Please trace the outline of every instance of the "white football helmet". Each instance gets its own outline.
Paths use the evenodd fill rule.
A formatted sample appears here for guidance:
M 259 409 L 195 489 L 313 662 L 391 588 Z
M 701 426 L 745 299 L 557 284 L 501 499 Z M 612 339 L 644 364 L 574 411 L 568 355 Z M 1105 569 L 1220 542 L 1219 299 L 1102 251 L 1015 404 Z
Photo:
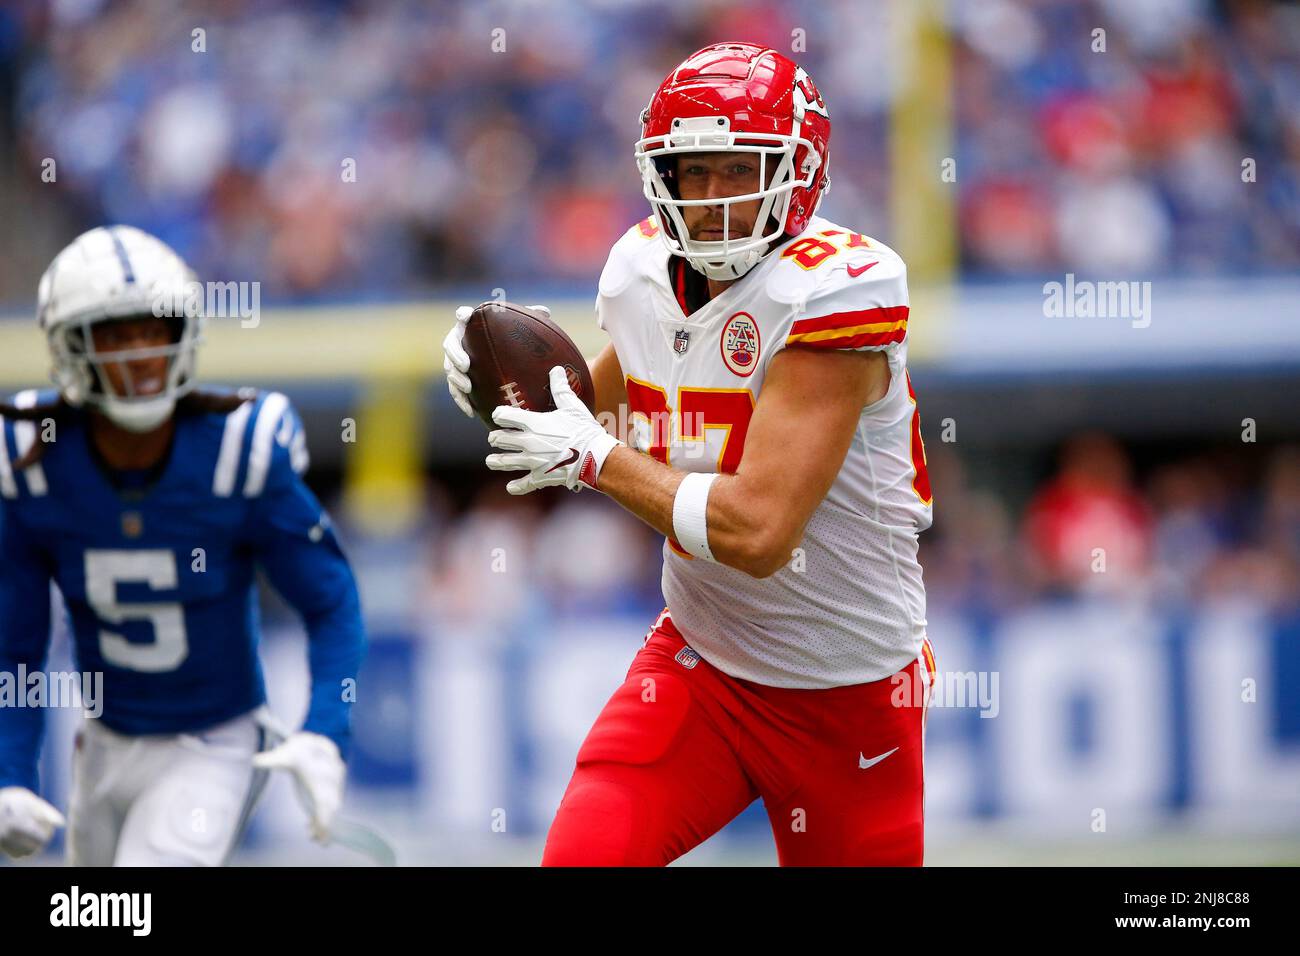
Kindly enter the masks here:
M 39 281 L 37 314 L 39 325 L 46 334 L 53 364 L 51 376 L 66 401 L 73 406 L 93 405 L 119 426 L 138 433 L 158 428 L 172 413 L 177 400 L 194 386 L 197 347 L 203 339 L 202 290 L 194 273 L 175 251 L 155 237 L 131 226 L 108 226 L 86 231 L 56 256 Z M 90 328 L 98 322 L 146 316 L 171 317 L 177 329 L 171 345 L 97 353 Z M 161 356 L 169 358 L 164 389 L 149 395 L 116 395 L 105 372 L 105 365 Z M 130 373 L 122 376 L 129 390 L 134 387 Z

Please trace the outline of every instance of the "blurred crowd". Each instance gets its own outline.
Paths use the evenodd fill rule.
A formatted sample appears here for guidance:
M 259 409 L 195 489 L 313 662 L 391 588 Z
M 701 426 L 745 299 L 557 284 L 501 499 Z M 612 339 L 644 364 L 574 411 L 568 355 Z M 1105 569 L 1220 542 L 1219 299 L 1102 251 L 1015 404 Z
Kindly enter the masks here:
M 719 39 L 752 39 L 792 53 L 825 89 L 833 117 L 834 184 L 824 212 L 887 239 L 890 234 L 888 135 L 894 82 L 925 65 L 905 62 L 887 22 L 909 6 L 855 0 L 660 0 L 451 3 L 248 0 L 162 3 L 140 0 L 14 0 L 0 7 L 0 88 L 12 99 L 0 115 L 26 172 L 55 157 L 58 177 L 44 197 L 85 225 L 122 220 L 156 233 L 184 252 L 208 278 L 262 281 L 264 295 L 293 298 L 411 296 L 446 285 L 524 282 L 591 286 L 613 238 L 646 213 L 632 159 L 640 111 L 665 73 L 691 51 Z M 1300 265 L 1300 13 L 1294 5 L 1240 0 L 953 0 L 948 7 L 954 54 L 955 149 L 963 263 L 969 274 L 1009 275 L 1094 270 L 1278 271 Z M 24 286 L 0 272 L 0 302 L 26 302 L 31 290 Z M 1242 161 L 1250 158 L 1256 182 L 1242 182 Z M 3 244 L 27 240 L 20 230 L 5 230 Z
M 1179 609 L 1235 601 L 1286 615 L 1300 613 L 1300 446 L 1184 449 L 1140 464 L 1114 437 L 1092 431 L 1067 440 L 1023 495 L 1010 491 L 1006 475 L 977 481 L 953 446 L 940 443 L 927 451 L 935 493 L 935 526 L 921 535 L 921 554 L 930 609 L 999 615 L 1042 600 L 1081 598 Z M 367 542 L 356 530 L 345 535 L 371 601 L 370 613 L 447 631 L 530 643 L 537 622 L 577 621 L 629 614 L 651 621 L 663 604 L 659 584 L 663 538 L 603 496 L 551 490 L 516 499 L 504 492 L 503 481 L 476 473 L 451 486 L 431 480 L 424 524 L 402 541 Z M 451 492 L 474 488 L 462 502 Z M 346 526 L 346 510 L 335 508 Z
M 890 183 L 888 136 L 897 84 L 927 65 L 908 62 L 891 23 L 911 5 L 850 0 L 655 0 L 451 3 L 254 0 L 160 3 L 149 0 L 11 0 L 0 7 L 0 135 L 27 174 L 0 178 L 0 212 L 13 209 L 12 190 L 27 190 L 83 224 L 126 220 L 180 248 L 208 278 L 261 280 L 265 296 L 322 299 L 417 296 L 451 284 L 559 283 L 589 289 L 612 239 L 645 212 L 631 155 L 641 109 L 667 70 L 695 48 L 720 39 L 753 39 L 792 53 L 818 80 L 832 108 L 834 186 L 824 211 L 889 239 Z M 963 265 L 969 277 L 1164 270 L 1203 274 L 1293 271 L 1300 263 L 1300 5 L 1243 0 L 953 0 L 945 6 L 953 56 L 954 154 Z M 1105 436 L 1087 434 L 1064 445 L 1058 470 L 1028 496 L 971 486 L 960 458 L 932 448 L 941 522 L 922 542 L 933 598 L 1011 603 L 1034 594 L 1100 590 L 1179 599 L 1248 592 L 1276 604 L 1296 595 L 1300 524 L 1300 451 L 1281 448 L 1249 476 L 1232 455 L 1199 455 L 1136 469 L 1124 448 Z M 654 604 L 658 539 L 605 502 L 568 501 L 540 510 L 491 490 L 464 511 L 435 493 L 424 540 L 434 540 L 430 593 L 441 614 L 511 613 L 529 602 L 566 601 L 558 611 Z M 0 302 L 29 302 L 34 278 L 2 267 L 39 233 L 7 224 L 0 238 Z M 585 550 L 589 572 L 570 581 L 549 554 Z M 58 161 L 55 180 L 34 191 L 30 173 L 47 156 Z M 500 574 L 493 549 L 514 569 L 531 564 L 529 575 Z
M 1205 448 L 1168 456 L 1139 468 L 1126 448 L 1109 435 L 1089 431 L 1062 444 L 1054 468 L 1024 499 L 980 487 L 968 479 L 962 459 L 942 447 L 929 454 L 936 496 L 936 527 L 924 537 L 922 557 L 930 600 L 941 605 L 1002 611 L 1034 599 L 1078 596 L 1143 601 L 1168 608 L 1237 600 L 1287 613 L 1300 611 L 1300 447 L 1286 445 L 1256 452 L 1252 446 Z
M 1256 0 L 1110 0 L 1024 3 L 990 0 L 957 4 L 960 41 L 955 84 L 963 250 L 970 271 L 995 275 L 1068 271 L 1138 274 L 1163 271 L 1224 275 L 1292 270 L 1300 263 L 1300 6 Z
M 652 617 L 663 607 L 658 574 L 663 539 L 601 494 L 574 494 L 561 490 L 519 498 L 507 494 L 501 481 L 489 480 L 480 487 L 467 511 L 433 508 L 437 526 L 424 539 L 424 568 L 428 576 L 422 592 L 423 609 L 449 625 L 504 624 L 522 615 L 578 619 L 634 612 Z

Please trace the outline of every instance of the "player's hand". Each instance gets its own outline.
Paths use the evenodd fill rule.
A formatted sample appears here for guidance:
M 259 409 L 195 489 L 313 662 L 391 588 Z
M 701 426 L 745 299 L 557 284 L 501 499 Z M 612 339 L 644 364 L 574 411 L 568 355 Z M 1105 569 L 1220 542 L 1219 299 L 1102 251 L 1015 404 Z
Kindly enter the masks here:
M 556 409 L 549 412 L 534 412 L 503 404 L 493 411 L 493 421 L 504 427 L 489 433 L 488 442 L 505 453 L 487 455 L 486 465 L 493 470 L 526 471 L 527 475 L 508 482 L 507 489 L 511 494 L 522 495 L 541 487 L 563 485 L 571 490 L 580 490 L 582 483 L 597 489 L 599 472 L 609 452 L 622 443 L 606 432 L 570 387 L 564 368 L 557 365 L 550 370 L 549 382 Z
M 470 358 L 463 345 L 465 326 L 474 309 L 469 306 L 461 306 L 456 309 L 455 316 L 456 321 L 443 341 L 444 359 L 443 366 L 451 396 L 459 408 L 469 417 L 476 416 L 469 402 L 471 384 L 468 376 L 470 365 Z M 529 309 L 539 311 L 549 318 L 551 309 L 543 305 L 529 305 Z
M 469 403 L 469 394 L 471 385 L 468 375 L 470 359 L 463 345 L 465 326 L 474 309 L 469 306 L 461 306 L 456 309 L 455 315 L 456 321 L 443 341 L 444 359 L 443 365 L 447 380 L 449 392 L 457 405 L 467 416 L 474 417 L 474 412 Z
M 26 788 L 12 786 L 0 788 L 0 851 L 14 858 L 24 857 L 42 850 L 54 834 L 55 829 L 66 825 L 66 820 L 56 808 Z
M 346 768 L 336 744 L 324 735 L 303 731 L 292 734 L 280 744 L 269 751 L 254 755 L 253 766 L 264 769 L 285 769 L 293 774 L 299 795 L 310 818 L 311 837 L 321 843 L 329 843 L 333 820 L 342 803 Z

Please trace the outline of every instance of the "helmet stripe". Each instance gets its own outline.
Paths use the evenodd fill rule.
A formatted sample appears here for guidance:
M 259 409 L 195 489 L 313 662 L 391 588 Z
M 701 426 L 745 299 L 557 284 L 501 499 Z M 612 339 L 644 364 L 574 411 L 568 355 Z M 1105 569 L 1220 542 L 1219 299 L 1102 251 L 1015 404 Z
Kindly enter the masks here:
M 132 267 L 127 251 L 118 234 L 117 227 L 111 227 L 108 231 L 113 243 L 114 248 L 124 273 L 124 279 L 127 284 L 135 284 L 135 279 Z

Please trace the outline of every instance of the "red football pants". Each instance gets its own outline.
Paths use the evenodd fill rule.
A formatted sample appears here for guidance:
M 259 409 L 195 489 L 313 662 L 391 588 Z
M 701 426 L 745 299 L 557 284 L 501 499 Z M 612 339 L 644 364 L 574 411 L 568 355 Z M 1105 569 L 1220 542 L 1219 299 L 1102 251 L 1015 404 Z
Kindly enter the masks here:
M 781 865 L 920 866 L 923 860 L 924 811 L 923 732 L 936 670 L 928 639 L 920 657 L 893 677 L 869 683 L 814 690 L 769 687 L 723 674 L 689 649 L 665 611 L 651 631 L 620 686 L 603 709 L 577 754 L 576 768 L 547 837 L 542 865 L 665 865 L 709 838 L 760 796 L 765 803 Z

